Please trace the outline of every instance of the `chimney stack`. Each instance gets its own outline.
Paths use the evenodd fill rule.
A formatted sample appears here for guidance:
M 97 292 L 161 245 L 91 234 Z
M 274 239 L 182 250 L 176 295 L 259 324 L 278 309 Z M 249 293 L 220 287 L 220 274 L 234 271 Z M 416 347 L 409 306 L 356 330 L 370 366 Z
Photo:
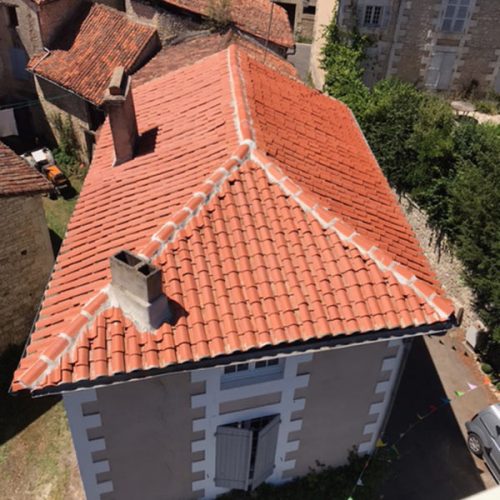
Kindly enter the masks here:
M 114 71 L 104 98 L 104 105 L 109 115 L 110 125 L 113 139 L 115 154 L 115 159 L 114 166 L 117 166 L 133 158 L 138 134 L 134 103 L 131 88 L 131 79 L 125 72 L 123 67 L 117 67 Z
M 110 258 L 110 264 L 112 278 L 111 282 L 113 293 L 124 313 L 131 318 L 138 327 L 144 331 L 155 329 L 170 318 L 169 301 L 162 291 L 161 270 L 138 256 L 126 250 L 122 250 Z

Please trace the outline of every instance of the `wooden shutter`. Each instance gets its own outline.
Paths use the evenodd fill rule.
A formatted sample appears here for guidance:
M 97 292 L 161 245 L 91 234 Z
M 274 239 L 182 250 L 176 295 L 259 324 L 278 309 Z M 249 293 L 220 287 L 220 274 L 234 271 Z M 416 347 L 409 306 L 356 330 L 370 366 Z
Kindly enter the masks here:
M 248 486 L 248 480 L 251 454 L 252 438 L 252 431 L 245 429 L 241 429 L 233 427 L 219 426 L 216 432 L 216 464 L 215 485 L 220 487 L 242 489 L 246 490 Z
M 275 460 L 280 418 L 277 414 L 268 424 L 259 431 L 256 453 L 254 472 L 252 483 L 252 488 L 255 489 L 271 475 L 275 466 Z
M 436 88 L 438 84 L 440 76 L 440 70 L 442 58 L 442 52 L 438 52 L 433 54 L 428 68 L 426 76 L 426 86 L 432 88 Z

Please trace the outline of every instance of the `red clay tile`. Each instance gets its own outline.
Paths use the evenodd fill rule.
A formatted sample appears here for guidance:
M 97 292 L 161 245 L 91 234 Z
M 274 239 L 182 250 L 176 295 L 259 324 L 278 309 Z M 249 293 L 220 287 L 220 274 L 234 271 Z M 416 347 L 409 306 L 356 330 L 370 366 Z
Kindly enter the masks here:
M 123 371 L 141 371 L 272 345 L 297 342 L 305 339 L 443 322 L 454 310 L 434 287 L 428 304 L 407 277 L 411 272 L 433 287 L 432 273 L 350 114 L 343 106 L 277 74 L 234 50 L 232 60 L 226 51 L 135 89 L 136 112 L 142 132 L 158 126 L 156 149 L 116 168 L 111 167 L 113 151 L 109 125 L 104 124 L 89 173 L 73 216 L 71 229 L 64 242 L 44 300 L 38 324 L 15 377 L 13 388 L 34 383 L 41 376 L 39 358 L 45 351 L 52 356 L 62 345 L 56 335 L 73 327 L 78 346 L 69 349 L 37 384 L 36 389 L 82 380 L 87 368 L 89 381 Z M 90 322 L 78 313 L 110 280 L 108 257 L 123 247 L 143 254 L 154 237 L 170 239 L 153 260 L 162 270 L 166 294 L 187 312 L 174 324 L 165 324 L 155 331 L 140 332 L 115 306 L 100 312 L 102 297 L 87 306 Z M 269 157 L 288 178 L 281 184 L 270 182 L 261 164 L 247 159 L 249 145 L 239 145 L 238 130 L 233 121 L 232 93 L 237 91 L 253 124 L 258 149 L 252 151 L 256 159 Z M 209 200 L 205 201 L 194 218 L 188 208 L 194 193 L 204 190 L 207 178 L 220 185 Z M 345 240 L 357 231 L 356 242 L 366 250 L 375 240 L 383 249 L 362 258 L 354 243 Z M 235 155 L 246 160 L 240 165 L 231 160 L 233 171 L 227 178 L 219 167 Z M 296 192 L 304 190 L 301 200 L 316 211 L 306 211 L 291 197 L 285 195 L 287 189 Z M 337 219 L 333 228 L 323 228 L 319 221 L 329 217 Z M 410 272 L 393 263 L 395 259 L 407 262 Z M 182 230 L 174 231 L 168 222 L 184 224 Z M 301 112 L 290 108 L 290 98 Z M 52 368 L 62 373 L 51 376 Z M 287 120 L 280 120 L 285 108 Z M 231 88 L 230 79 L 239 83 Z

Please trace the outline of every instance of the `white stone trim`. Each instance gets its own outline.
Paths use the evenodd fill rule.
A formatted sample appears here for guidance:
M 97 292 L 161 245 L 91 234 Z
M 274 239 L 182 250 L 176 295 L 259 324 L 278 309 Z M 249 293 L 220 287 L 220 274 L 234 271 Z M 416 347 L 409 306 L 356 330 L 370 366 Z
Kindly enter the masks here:
M 402 362 L 404 351 L 404 347 L 403 340 L 395 339 L 387 343 L 387 349 L 393 349 L 397 347 L 396 356 L 387 357 L 383 359 L 380 373 L 385 375 L 390 371 L 389 380 L 377 383 L 374 391 L 374 395 L 384 394 L 381 402 L 372 403 L 369 408 L 367 419 L 370 423 L 366 424 L 363 429 L 363 434 L 367 438 L 358 445 L 358 453 L 362 454 L 374 452 L 376 442 L 379 437 L 389 406 L 394 388 L 398 377 Z M 376 419 L 374 423 L 370 421 L 376 414 Z
M 97 462 L 93 462 L 92 457 L 92 452 L 105 450 L 106 446 L 105 439 L 101 438 L 90 440 L 88 438 L 87 431 L 93 428 L 102 426 L 101 416 L 97 413 L 85 416 L 83 415 L 82 404 L 97 401 L 96 389 L 87 389 L 68 392 L 63 394 L 63 401 L 69 424 L 78 461 L 80 473 L 87 500 L 99 500 L 102 493 L 108 493 L 113 491 L 113 484 L 111 480 L 99 483 L 97 481 L 96 475 L 100 473 L 110 471 L 110 465 L 108 460 L 102 460 Z
M 284 357 L 284 370 L 282 378 L 235 388 L 221 390 L 221 384 L 220 380 L 223 373 L 223 367 L 218 367 L 193 371 L 191 375 L 191 383 L 205 382 L 205 394 L 199 394 L 191 397 L 191 405 L 193 409 L 205 407 L 205 417 L 193 420 L 193 432 L 205 431 L 205 438 L 191 443 L 192 452 L 204 451 L 204 460 L 197 461 L 192 463 L 192 472 L 205 472 L 205 478 L 192 482 L 192 491 L 204 490 L 205 498 L 213 498 L 220 494 L 229 491 L 225 488 L 216 487 L 214 483 L 215 471 L 215 433 L 218 426 L 241 420 L 251 419 L 278 413 L 281 419 L 278 435 L 275 470 L 268 480 L 272 483 L 279 483 L 285 481 L 283 474 L 286 470 L 293 469 L 295 465 L 295 460 L 285 460 L 287 453 L 298 450 L 300 445 L 299 440 L 289 441 L 289 434 L 298 431 L 302 428 L 302 419 L 292 420 L 292 413 L 305 409 L 305 398 L 294 398 L 296 389 L 307 387 L 309 380 L 309 374 L 297 375 L 299 364 L 312 360 L 312 354 L 302 354 Z M 281 399 L 279 403 L 223 414 L 219 414 L 219 408 L 221 403 L 269 394 L 281 392 Z

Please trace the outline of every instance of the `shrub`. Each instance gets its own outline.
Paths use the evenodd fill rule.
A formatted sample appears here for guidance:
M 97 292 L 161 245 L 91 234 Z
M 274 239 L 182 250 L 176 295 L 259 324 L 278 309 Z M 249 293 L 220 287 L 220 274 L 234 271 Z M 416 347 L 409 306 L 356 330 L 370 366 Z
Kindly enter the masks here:
M 481 366 L 481 368 L 484 373 L 489 375 L 490 374 L 493 372 L 493 369 L 491 365 L 487 363 L 482 363 Z
M 496 390 L 500 391 L 500 382 L 496 384 Z
M 487 100 L 481 100 L 474 103 L 476 111 L 483 113 L 490 114 L 496 114 L 499 112 L 497 103 L 493 101 Z
M 325 78 L 324 91 L 340 100 L 349 106 L 358 117 L 362 113 L 369 95 L 369 89 L 362 83 L 363 70 L 361 64 L 364 58 L 365 50 L 368 44 L 368 39 L 362 36 L 356 31 L 343 31 L 333 22 L 325 30 L 325 44 L 322 50 L 321 66 L 325 71 Z
M 224 30 L 230 26 L 231 22 L 231 0 L 209 0 L 206 14 L 209 19 L 210 23 L 215 30 Z
M 75 134 L 71 118 L 68 114 L 64 117 L 58 113 L 50 117 L 55 128 L 58 142 L 58 146 L 54 151 L 54 158 L 57 165 L 68 175 L 81 175 L 80 162 L 80 157 L 79 146 Z

